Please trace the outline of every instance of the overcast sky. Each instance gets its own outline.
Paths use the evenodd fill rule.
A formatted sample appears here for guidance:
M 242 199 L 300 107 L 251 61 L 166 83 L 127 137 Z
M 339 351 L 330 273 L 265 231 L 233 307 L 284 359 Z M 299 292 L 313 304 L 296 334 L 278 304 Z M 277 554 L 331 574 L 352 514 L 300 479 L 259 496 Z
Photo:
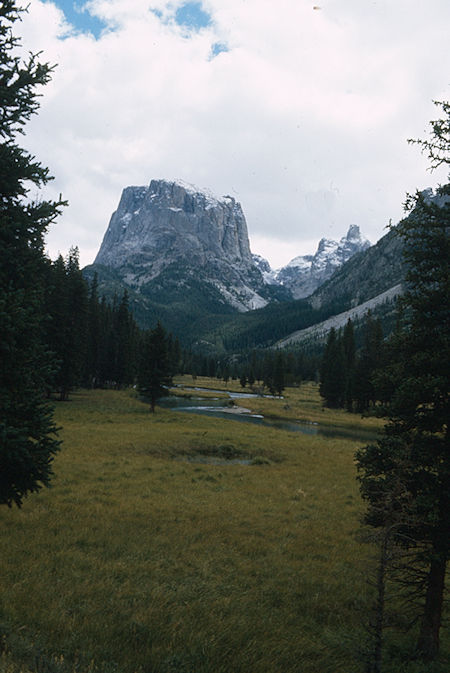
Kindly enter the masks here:
M 246 216 L 252 251 L 266 257 L 275 269 L 298 255 L 314 252 L 320 237 L 341 238 L 351 224 L 358 224 L 366 237 L 376 243 L 390 220 L 400 220 L 406 192 L 446 182 L 446 171 L 429 174 L 425 157 L 405 140 L 428 135 L 429 121 L 440 113 L 431 100 L 450 99 L 450 0 L 317 0 L 317 5 L 307 0 L 210 0 L 201 2 L 136 0 L 45 1 L 31 0 L 29 12 L 15 29 L 27 51 L 43 51 L 42 59 L 58 64 L 51 83 L 44 88 L 40 112 L 27 126 L 27 135 L 21 142 L 56 176 L 45 197 L 61 193 L 71 203 L 48 234 L 49 255 L 66 254 L 71 245 L 79 246 L 82 266 L 92 262 L 125 185 L 146 185 L 154 178 L 182 179 L 220 195 L 231 194 L 241 203 Z

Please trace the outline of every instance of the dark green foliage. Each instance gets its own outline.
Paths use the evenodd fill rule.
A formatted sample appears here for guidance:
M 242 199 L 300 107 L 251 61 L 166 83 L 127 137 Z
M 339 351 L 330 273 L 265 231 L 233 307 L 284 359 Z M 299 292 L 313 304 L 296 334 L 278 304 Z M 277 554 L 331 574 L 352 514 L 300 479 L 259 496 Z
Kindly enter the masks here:
M 348 411 L 352 411 L 354 395 L 355 359 L 356 361 L 356 347 L 353 323 L 350 318 L 349 318 L 344 329 L 343 336 L 343 346 L 345 363 L 346 375 L 345 403 Z
M 373 378 L 377 370 L 380 369 L 383 363 L 383 334 L 381 320 L 375 320 L 370 312 L 368 312 L 364 326 L 364 340 L 361 351 L 354 366 L 354 372 L 352 385 L 353 391 L 353 396 L 356 406 L 356 411 L 361 413 L 367 411 L 372 403 L 373 406 L 377 399 L 377 395 L 374 384 Z
M 172 382 L 172 365 L 169 353 L 169 349 L 168 336 L 159 321 L 155 328 L 144 333 L 141 346 L 140 365 L 137 378 L 138 382 L 138 388 L 141 395 L 149 400 L 151 411 L 154 412 L 156 403 L 158 399 L 167 393 L 167 388 Z
M 324 398 L 327 406 L 334 408 L 343 406 L 346 394 L 346 388 L 347 374 L 344 349 L 342 340 L 334 328 L 330 329 L 321 365 L 321 376 L 320 393 Z
M 282 353 L 278 352 L 275 357 L 273 369 L 273 387 L 276 393 L 281 396 L 283 391 L 285 387 L 285 370 L 284 361 Z
M 129 310 L 128 299 L 128 293 L 125 291 L 120 302 L 113 315 L 111 336 L 112 368 L 110 379 L 114 381 L 117 388 L 121 388 L 134 382 L 138 352 L 138 330 Z
M 88 304 L 87 311 L 88 315 L 87 322 L 87 350 L 83 375 L 83 384 L 89 387 L 95 387 L 100 379 L 101 345 L 101 307 L 98 295 L 98 281 L 95 275 L 88 293 Z
M 201 279 L 191 277 L 188 289 L 183 281 L 182 269 L 169 267 L 156 279 L 136 290 L 126 285 L 116 270 L 100 265 L 91 265 L 82 270 L 89 283 L 97 276 L 98 294 L 106 297 L 108 302 L 112 302 L 115 296 L 122 296 L 124 291 L 128 291 L 129 307 L 134 317 L 141 329 L 153 328 L 159 320 L 174 337 L 178 337 L 184 347 L 190 346 L 199 336 L 225 323 L 233 314 L 233 309 L 226 304 L 216 288 L 203 286 Z
M 364 448 L 357 455 L 362 495 L 368 502 L 366 522 L 377 528 L 395 525 L 397 545 L 407 550 L 407 563 L 400 574 L 402 583 L 409 593 L 422 598 L 415 615 L 420 618 L 420 631 L 417 647 L 418 654 L 425 659 L 435 659 L 439 650 L 439 633 L 442 617 L 446 567 L 450 552 L 450 436 L 448 424 L 450 413 L 449 381 L 450 377 L 450 185 L 445 185 L 434 202 L 425 194 L 418 194 L 408 201 L 411 214 L 397 226 L 397 233 L 403 240 L 407 266 L 406 291 L 402 301 L 403 314 L 401 323 L 391 339 L 388 350 L 389 358 L 383 376 L 384 413 L 389 417 L 382 436 L 377 443 Z
M 57 367 L 54 377 L 54 387 L 58 392 L 60 401 L 67 400 L 71 390 L 81 384 L 87 359 L 87 351 L 89 343 L 88 318 L 88 288 L 79 268 L 78 249 L 72 247 L 65 261 L 61 256 L 49 268 L 49 277 L 46 298 L 48 317 L 48 323 L 46 341 L 57 361 Z
M 14 503 L 19 506 L 27 494 L 49 485 L 52 474 L 51 463 L 59 445 L 56 436 L 56 428 L 52 420 L 52 411 L 45 398 L 51 375 L 51 359 L 40 338 L 41 326 L 38 297 L 16 290 L 11 290 L 4 293 L 0 298 L 0 503 L 10 506 Z
M 19 43 L 12 33 L 13 23 L 20 18 L 20 12 L 14 1 L 5 1 L 0 4 L 0 150 L 0 451 L 0 503 L 21 506 L 24 496 L 50 483 L 52 459 L 59 446 L 55 433 L 51 410 L 45 400 L 52 372 L 53 363 L 43 340 L 44 305 L 43 298 L 46 269 L 46 262 L 43 251 L 45 231 L 58 215 L 63 202 L 29 200 L 27 184 L 39 189 L 51 179 L 48 170 L 15 143 L 16 134 L 23 133 L 23 126 L 38 109 L 36 88 L 49 82 L 51 69 L 48 65 L 40 63 L 37 56 L 31 55 L 24 64 L 13 50 Z

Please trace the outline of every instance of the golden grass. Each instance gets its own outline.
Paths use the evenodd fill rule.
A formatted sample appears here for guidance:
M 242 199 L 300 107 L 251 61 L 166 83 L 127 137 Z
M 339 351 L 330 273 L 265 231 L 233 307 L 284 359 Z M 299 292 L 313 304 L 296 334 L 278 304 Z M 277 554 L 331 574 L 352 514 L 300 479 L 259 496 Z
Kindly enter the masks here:
M 27 499 L 22 510 L 0 510 L 2 528 L 0 614 L 11 653 L 0 658 L 0 673 L 114 672 L 127 673 L 350 673 L 362 670 L 356 656 L 366 598 L 365 575 L 369 551 L 356 540 L 362 508 L 355 479 L 354 454 L 358 442 L 305 436 L 268 428 L 158 409 L 154 416 L 130 391 L 83 391 L 56 407 L 56 420 L 62 427 L 63 448 L 55 461 L 53 487 Z M 269 465 L 203 464 L 186 460 L 199 454 L 220 452 L 231 446 L 238 455 L 265 458 Z M 308 389 L 298 391 L 291 407 L 312 419 L 321 412 Z
M 375 431 L 383 426 L 383 420 L 372 416 L 365 417 L 339 409 L 330 409 L 325 406 L 319 394 L 319 385 L 313 382 L 305 382 L 299 386 L 286 388 L 281 398 L 259 397 L 245 399 L 245 406 L 255 413 L 260 413 L 268 417 L 274 417 L 289 420 L 306 421 L 318 423 L 324 426 L 347 428 L 353 430 L 361 429 Z M 237 380 L 230 380 L 227 384 L 223 381 L 213 378 L 197 377 L 194 382 L 191 376 L 177 376 L 174 381 L 177 385 L 188 387 L 193 385 L 206 388 L 212 388 L 226 392 L 252 392 L 248 385 L 243 389 Z M 200 391 L 192 395 L 204 395 Z

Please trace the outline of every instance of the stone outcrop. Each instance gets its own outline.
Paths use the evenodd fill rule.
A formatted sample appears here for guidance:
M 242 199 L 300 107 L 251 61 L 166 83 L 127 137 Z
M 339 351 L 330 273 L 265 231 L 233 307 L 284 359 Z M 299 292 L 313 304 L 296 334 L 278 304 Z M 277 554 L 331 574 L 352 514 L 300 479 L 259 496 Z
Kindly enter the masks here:
M 295 299 L 303 298 L 309 296 L 321 285 L 332 276 L 334 272 L 358 252 L 362 252 L 370 247 L 370 242 L 362 237 L 358 225 L 351 225 L 346 235 L 338 241 L 322 238 L 314 255 L 299 256 L 295 258 L 287 265 L 273 274 L 273 282 L 281 284 L 290 290 Z
M 117 211 L 113 213 L 101 246 L 94 263 L 119 270 L 124 282 L 134 288 L 138 288 L 157 278 L 169 268 L 186 268 L 219 291 L 226 303 L 241 311 L 264 306 L 267 302 L 257 291 L 265 287 L 262 276 L 254 264 L 250 250 L 246 221 L 240 204 L 231 195 L 218 199 L 205 190 L 199 190 L 181 181 L 152 180 L 149 187 L 127 187 L 123 191 Z

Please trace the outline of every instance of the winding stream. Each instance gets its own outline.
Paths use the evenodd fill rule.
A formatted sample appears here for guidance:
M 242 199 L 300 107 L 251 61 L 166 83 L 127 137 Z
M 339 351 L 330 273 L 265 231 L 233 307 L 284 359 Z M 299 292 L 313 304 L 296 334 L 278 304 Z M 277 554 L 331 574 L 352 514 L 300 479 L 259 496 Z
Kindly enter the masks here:
M 372 430 L 342 428 L 331 426 L 324 426 L 311 422 L 291 421 L 268 418 L 258 414 L 254 414 L 248 409 L 233 404 L 233 400 L 243 400 L 258 397 L 252 393 L 237 393 L 220 390 L 216 390 L 197 388 L 183 388 L 184 392 L 195 392 L 224 393 L 229 397 L 213 398 L 206 398 L 198 396 L 188 398 L 173 396 L 163 398 L 158 401 L 160 406 L 177 411 L 203 415 L 239 422 L 249 423 L 291 432 L 296 432 L 308 435 L 316 435 L 331 438 L 345 438 L 367 442 L 374 441 L 378 435 Z

